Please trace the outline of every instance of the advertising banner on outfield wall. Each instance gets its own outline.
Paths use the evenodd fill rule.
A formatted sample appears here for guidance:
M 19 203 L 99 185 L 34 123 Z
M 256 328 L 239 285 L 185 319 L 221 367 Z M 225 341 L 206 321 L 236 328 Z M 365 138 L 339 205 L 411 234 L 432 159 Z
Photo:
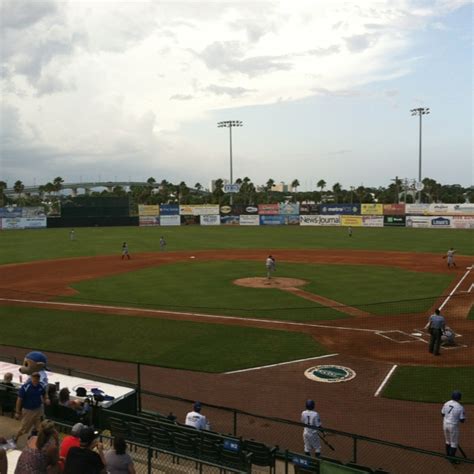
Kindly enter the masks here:
M 220 207 L 220 214 L 223 215 L 229 215 L 233 214 L 233 211 L 232 206 L 226 205 Z
M 404 215 L 405 213 L 405 204 L 384 204 L 383 207 L 383 211 L 384 215 L 392 215 L 390 216 L 397 215 Z
M 299 225 L 299 215 L 286 215 L 284 216 L 285 220 L 285 223 L 288 225 Z
M 159 216 L 139 216 L 139 226 L 142 227 L 156 226 L 160 225 L 160 223 Z
M 243 226 L 256 226 L 260 225 L 260 220 L 258 215 L 247 215 L 243 214 L 245 215 L 240 215 L 240 225 Z
M 258 211 L 259 215 L 278 215 L 279 213 L 279 204 L 259 204 L 258 207 Z
M 286 223 L 285 216 L 277 215 L 260 215 L 260 225 L 285 225 Z
M 222 226 L 223 225 L 239 225 L 240 223 L 240 216 L 238 215 L 225 215 L 220 217 Z
M 207 226 L 213 226 L 220 225 L 221 221 L 220 220 L 220 215 L 201 215 L 200 218 L 200 225 Z
M 159 218 L 160 225 L 163 226 L 180 226 L 181 222 L 181 216 L 177 215 L 161 215 Z
M 160 211 L 159 205 L 145 205 L 139 204 L 138 206 L 138 210 L 139 216 L 150 216 L 154 217 L 159 215 Z
M 341 215 L 300 215 L 300 226 L 340 226 Z
M 280 203 L 279 206 L 279 214 L 282 215 L 299 215 L 299 203 Z
M 258 214 L 258 207 L 255 205 L 248 205 L 243 207 L 243 210 L 241 214 L 254 215 Z
M 429 228 L 430 226 L 430 218 L 426 216 L 415 216 L 407 215 L 406 218 L 406 227 L 415 228 Z
M 47 224 L 47 217 L 38 217 L 36 218 L 1 218 L 2 222 L 1 227 L 4 230 L 23 229 L 46 228 Z
M 362 226 L 365 227 L 383 227 L 384 221 L 384 217 L 382 216 L 362 216 Z
M 474 229 L 474 216 L 453 216 L 451 223 L 452 228 L 463 229 Z
M 406 223 L 406 219 L 405 216 L 397 215 L 392 216 L 390 215 L 385 215 L 384 218 L 384 226 L 391 227 L 405 227 Z
M 0 208 L 0 218 L 18 218 L 22 217 L 22 208 L 16 207 L 9 207 L 11 206 L 7 207 Z
M 430 227 L 433 228 L 449 228 L 451 227 L 451 223 L 452 217 L 450 216 L 438 216 L 436 217 L 430 217 Z
M 181 224 L 184 225 L 199 225 L 200 223 L 200 216 L 184 215 L 182 215 L 181 218 Z
M 361 204 L 361 214 L 364 215 L 383 215 L 383 204 L 376 204 L 368 203 L 366 204 Z
M 406 214 L 413 215 L 428 215 L 429 209 L 429 204 L 417 203 L 419 204 L 406 204 L 405 208 Z
M 300 215 L 319 215 L 319 205 L 315 204 L 300 204 Z
M 170 216 L 179 215 L 179 205 L 177 204 L 161 204 L 160 206 L 160 210 L 159 214 L 161 215 Z
M 36 207 L 23 207 L 22 209 L 22 213 L 21 217 L 28 218 L 46 217 L 46 215 L 45 211 L 43 207 L 38 206 Z
M 320 213 L 324 214 L 353 215 L 360 215 L 360 204 L 344 204 L 332 205 L 324 204 L 320 206 Z
M 362 227 L 363 224 L 362 217 L 363 216 L 358 216 L 342 215 L 341 218 L 341 226 Z
M 190 216 L 213 215 L 219 215 L 219 205 L 202 204 L 200 205 L 179 205 L 179 211 L 180 215 Z
M 429 209 L 428 213 L 431 215 L 474 215 L 474 204 L 445 204 L 435 203 L 429 205 Z

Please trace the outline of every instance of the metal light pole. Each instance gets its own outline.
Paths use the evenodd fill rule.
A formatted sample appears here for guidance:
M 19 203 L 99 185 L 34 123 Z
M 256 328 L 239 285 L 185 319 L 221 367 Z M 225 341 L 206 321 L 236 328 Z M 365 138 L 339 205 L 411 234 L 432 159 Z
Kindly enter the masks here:
M 217 126 L 220 128 L 225 127 L 229 128 L 230 158 L 230 184 L 233 184 L 233 168 L 232 145 L 232 128 L 235 127 L 242 127 L 244 122 L 240 121 L 222 121 L 217 123 Z M 233 195 L 231 192 L 230 199 L 230 203 L 232 206 L 233 202 Z
M 422 178 L 422 116 L 430 113 L 430 109 L 421 107 L 419 108 L 411 109 L 411 115 L 414 116 L 419 115 L 419 163 L 418 182 L 422 183 L 421 182 Z M 418 196 L 418 202 L 421 202 L 421 189 Z

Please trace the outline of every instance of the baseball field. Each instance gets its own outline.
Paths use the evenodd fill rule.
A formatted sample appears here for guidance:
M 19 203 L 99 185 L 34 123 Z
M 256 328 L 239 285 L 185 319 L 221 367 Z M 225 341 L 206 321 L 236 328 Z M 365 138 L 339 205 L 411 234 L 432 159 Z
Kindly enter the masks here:
M 75 230 L 77 240 L 69 241 L 69 229 L 0 232 L 0 264 L 2 279 L 0 286 L 0 325 L 0 344 L 107 359 L 138 362 L 175 369 L 221 373 L 337 354 L 398 365 L 382 396 L 399 399 L 434 402 L 442 402 L 451 386 L 464 391 L 466 403 L 474 403 L 474 334 L 472 285 L 474 273 L 467 270 L 474 261 L 471 230 L 395 229 L 355 229 L 351 239 L 344 228 L 264 227 L 251 228 L 190 226 L 175 228 L 80 228 Z M 427 350 L 427 335 L 423 328 L 431 311 L 442 304 L 449 323 L 459 335 L 456 346 L 435 360 Z M 449 271 L 442 257 L 450 246 L 457 249 L 457 268 Z M 276 271 L 271 281 L 266 280 L 264 262 L 269 253 L 276 257 Z M 123 241 L 128 243 L 131 259 L 122 261 L 120 251 Z M 160 252 L 159 239 L 162 234 L 168 242 L 166 251 Z

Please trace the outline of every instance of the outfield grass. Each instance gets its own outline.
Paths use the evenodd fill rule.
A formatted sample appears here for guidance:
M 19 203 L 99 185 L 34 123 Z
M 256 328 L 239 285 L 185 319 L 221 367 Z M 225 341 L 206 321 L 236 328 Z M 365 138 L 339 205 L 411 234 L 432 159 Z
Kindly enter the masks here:
M 429 367 L 399 367 L 391 378 L 383 393 L 384 397 L 403 400 L 417 401 L 424 402 L 443 403 L 450 399 L 451 391 L 460 390 L 463 394 L 462 403 L 474 404 L 474 367 L 443 368 Z
M 210 372 L 222 372 L 319 356 L 328 352 L 308 335 L 282 331 L 168 320 L 50 310 L 33 308 L 7 307 L 0 306 L 0 326 L 9 330 L 0 332 L 0 344 L 11 345 L 99 358 L 158 365 L 165 367 Z M 10 317 L 14 309 L 15 317 Z
M 472 306 L 468 315 L 467 319 L 474 319 L 474 306 Z
M 229 261 L 203 262 L 190 261 L 159 266 L 93 280 L 86 280 L 72 285 L 80 294 L 62 298 L 62 300 L 122 306 L 138 306 L 172 310 L 298 321 L 327 320 L 345 318 L 350 316 L 277 289 L 246 288 L 233 284 L 234 279 L 265 275 L 264 266 L 257 262 L 242 261 L 236 262 Z M 323 265 L 291 263 L 278 263 L 276 275 L 306 280 L 310 283 L 302 288 L 307 291 L 330 298 L 340 303 L 358 306 L 367 311 L 376 314 L 394 314 L 425 311 L 435 302 L 433 296 L 441 295 L 454 276 L 447 274 L 422 274 L 398 268 L 355 265 Z M 397 300 L 408 294 L 412 297 L 424 299 L 387 304 L 364 305 L 368 303 Z
M 352 239 L 347 237 L 347 228 L 341 227 L 260 226 L 251 227 L 216 226 L 216 227 L 185 226 L 176 228 L 170 227 L 142 228 L 138 227 L 76 228 L 77 241 L 69 241 L 69 229 L 15 230 L 0 232 L 0 264 L 44 259 L 115 254 L 120 254 L 122 241 L 128 241 L 131 253 L 159 251 L 159 235 L 164 235 L 168 243 L 167 250 L 214 249 L 241 248 L 282 249 L 320 249 L 395 250 L 415 252 L 433 252 L 443 254 L 451 247 L 455 247 L 459 254 L 474 255 L 471 230 L 459 230 L 391 228 L 355 228 Z

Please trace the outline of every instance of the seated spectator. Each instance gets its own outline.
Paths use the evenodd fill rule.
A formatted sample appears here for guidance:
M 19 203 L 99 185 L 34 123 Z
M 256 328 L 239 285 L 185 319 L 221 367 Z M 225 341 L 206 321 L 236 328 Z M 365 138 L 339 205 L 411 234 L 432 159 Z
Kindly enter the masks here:
M 6 451 L 2 448 L 0 448 L 0 474 L 7 474 L 8 472 L 8 460 Z
M 14 385 L 12 381 L 13 379 L 13 374 L 9 372 L 8 372 L 4 374 L 3 381 L 0 383 L 2 384 L 9 387 L 14 387 Z
M 58 397 L 57 388 L 55 384 L 48 384 L 47 387 L 48 398 L 49 398 L 51 404 L 57 404 L 58 402 Z
M 108 474 L 135 474 L 136 472 L 134 466 L 133 461 L 129 454 L 126 453 L 126 443 L 124 439 L 120 437 L 114 437 L 113 449 L 107 451 L 105 454 L 106 467 Z
M 106 474 L 104 453 L 103 452 L 103 446 L 98 439 L 98 432 L 91 427 L 85 427 L 81 430 L 80 437 L 80 447 L 71 447 L 67 455 L 64 470 L 64 474 Z
M 72 447 L 80 447 L 80 436 L 82 429 L 86 427 L 81 423 L 76 423 L 71 430 L 71 434 L 64 437 L 61 443 L 59 452 L 60 460 L 63 469 L 64 467 L 64 463 L 66 458 L 69 451 Z
M 73 400 L 70 399 L 70 390 L 66 387 L 61 389 L 59 393 L 59 405 L 69 408 L 75 411 L 79 416 L 83 415 L 89 411 L 89 404 L 85 402 L 83 403 L 79 401 Z
M 186 416 L 185 425 L 195 427 L 193 428 L 199 429 L 210 430 L 210 425 L 206 417 L 200 413 L 201 411 L 201 403 L 198 401 L 196 401 L 193 406 L 193 411 L 189 412 Z
M 18 460 L 14 474 L 47 474 L 60 473 L 60 468 L 58 464 L 59 456 L 59 449 L 58 434 L 52 421 L 45 420 L 41 422 L 37 436 L 30 437 Z

